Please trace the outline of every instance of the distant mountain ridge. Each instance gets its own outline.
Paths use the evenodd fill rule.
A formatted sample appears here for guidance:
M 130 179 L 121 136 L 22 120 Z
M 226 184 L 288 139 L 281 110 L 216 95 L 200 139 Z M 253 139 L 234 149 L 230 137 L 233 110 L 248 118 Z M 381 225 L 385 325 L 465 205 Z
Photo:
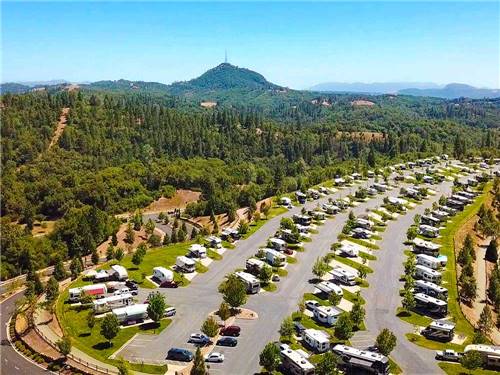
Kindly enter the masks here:
M 422 89 L 412 88 L 400 90 L 398 94 L 418 96 L 429 96 L 450 99 L 462 97 L 465 97 L 473 99 L 492 98 L 500 97 L 500 89 L 490 89 L 478 88 L 464 84 L 453 83 L 445 86 L 445 87 L 438 89 Z
M 311 91 L 330 92 L 346 92 L 380 94 L 391 94 L 396 93 L 400 90 L 410 88 L 428 89 L 433 88 L 435 89 L 443 87 L 434 83 L 418 82 L 385 82 L 369 83 L 357 82 L 353 83 L 333 82 L 327 82 L 318 84 L 310 88 Z

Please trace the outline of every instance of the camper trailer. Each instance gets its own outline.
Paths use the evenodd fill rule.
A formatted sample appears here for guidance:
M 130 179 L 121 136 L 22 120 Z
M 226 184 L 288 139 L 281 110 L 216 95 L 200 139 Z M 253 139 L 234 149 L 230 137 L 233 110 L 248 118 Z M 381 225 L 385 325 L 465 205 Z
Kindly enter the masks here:
M 211 248 L 219 249 L 222 248 L 222 239 L 216 236 L 209 236 L 207 239 L 207 245 Z
M 293 218 L 294 223 L 299 224 L 304 226 L 308 226 L 310 225 L 312 220 L 310 216 L 306 215 L 294 214 L 292 218 Z
M 415 277 L 422 280 L 429 281 L 438 284 L 442 283 L 441 282 L 441 273 L 437 271 L 427 267 L 420 265 L 416 265 Z
M 282 367 L 289 373 L 293 375 L 313 375 L 315 368 L 299 351 L 288 348 L 281 350 Z
M 434 270 L 438 270 L 439 269 L 443 266 L 442 261 L 440 258 L 424 254 L 417 254 L 416 257 L 417 265 L 421 265 L 430 268 Z
M 147 312 L 148 304 L 136 304 L 132 305 L 114 309 L 113 308 L 112 312 L 117 318 L 120 323 L 124 324 L 133 322 L 138 321 L 142 321 L 147 318 L 148 314 Z
M 386 192 L 388 190 L 388 186 L 385 184 L 378 183 L 374 183 L 371 187 L 372 187 L 378 191 L 381 192 Z
M 308 214 L 315 220 L 325 220 L 326 218 L 325 212 L 316 210 L 313 210 L 308 212 Z
M 423 239 L 417 237 L 413 241 L 413 252 L 417 254 L 427 254 L 433 256 L 437 256 L 441 247 L 441 245 L 433 243 L 433 242 L 422 240 Z
M 356 218 L 358 219 L 355 219 L 355 224 L 354 222 L 355 227 L 370 230 L 373 228 L 374 224 L 372 221 L 360 218 Z
M 447 220 L 449 216 L 448 212 L 442 211 L 438 209 L 438 210 L 432 212 L 432 216 L 436 218 L 442 222 Z
M 425 311 L 431 314 L 441 316 L 445 316 L 447 312 L 447 302 L 427 295 L 422 293 L 416 293 L 414 296 L 417 308 Z
M 273 238 L 275 237 L 271 238 L 268 241 L 271 246 L 270 247 L 278 251 L 284 252 L 287 248 L 287 244 L 284 240 L 277 238 Z
M 315 285 L 315 286 L 319 291 L 328 295 L 331 293 L 334 293 L 338 295 L 343 296 L 343 292 L 342 288 L 335 284 L 331 282 L 327 281 L 323 281 Z
M 131 293 L 123 293 L 125 294 L 114 295 L 107 297 L 99 299 L 93 301 L 93 309 L 96 314 L 99 314 L 111 311 L 112 309 L 130 305 L 133 303 L 133 298 Z
M 349 257 L 357 257 L 359 254 L 359 249 L 353 244 L 349 242 L 342 242 L 340 247 L 339 249 L 340 255 L 343 255 Z
M 307 190 L 307 196 L 312 198 L 313 199 L 319 199 L 320 197 L 320 193 L 316 189 L 312 189 L 312 188 Z
M 223 228 L 221 232 L 221 238 L 224 240 L 226 240 L 230 239 L 237 240 L 241 238 L 241 236 L 237 229 L 227 227 L 229 228 Z
M 455 324 L 449 321 L 440 320 L 436 320 L 431 322 L 425 329 L 421 331 L 421 334 L 428 339 L 438 341 L 447 342 L 453 340 L 454 334 Z
M 339 267 L 335 267 L 329 272 L 332 276 L 332 279 L 339 282 L 349 286 L 356 285 L 356 281 L 355 279 L 357 275 L 356 275 L 349 271 L 343 268 L 338 266 Z
M 320 306 L 315 307 L 313 311 L 313 315 L 314 319 L 320 323 L 328 326 L 332 326 L 336 324 L 338 318 L 342 313 L 342 311 L 332 306 Z
M 266 260 L 269 264 L 276 267 L 280 267 L 284 265 L 286 261 L 286 256 L 279 252 L 273 249 L 270 249 L 266 248 L 264 249 L 263 249 L 265 254 Z
M 423 280 L 415 280 L 415 286 L 414 291 L 418 293 L 423 293 L 435 298 L 437 298 L 446 301 L 448 297 L 448 290 L 445 288 L 432 282 Z
M 331 204 L 326 204 L 326 203 L 322 205 L 322 209 L 328 214 L 338 214 L 341 210 L 340 208 L 335 205 Z
M 356 374 L 360 372 L 365 373 L 365 372 L 375 374 L 385 375 L 389 374 L 389 366 L 390 366 L 388 357 L 372 351 L 358 349 L 340 344 L 338 344 L 333 347 L 333 352 L 340 358 L 341 364 L 348 369 L 347 373 Z
M 207 256 L 207 251 L 205 247 L 205 246 L 198 244 L 192 244 L 189 248 L 189 254 L 188 252 L 189 257 L 194 258 L 206 258 Z
M 457 210 L 447 206 L 448 205 L 444 205 L 439 207 L 439 210 L 443 211 L 447 213 L 451 216 L 451 215 L 455 215 L 457 212 Z
M 81 287 L 69 289 L 69 296 L 68 298 L 70 302 L 75 302 L 79 301 L 80 297 L 84 293 L 88 295 L 99 297 L 104 295 L 108 292 L 105 284 L 95 284 L 93 285 L 89 285 Z
M 461 211 L 464 207 L 465 206 L 465 202 L 451 198 L 447 199 L 447 206 L 451 207 L 453 209 Z
M 292 206 L 292 202 L 290 198 L 288 197 L 281 197 L 279 203 L 281 204 L 279 205 L 285 206 L 287 207 Z
M 246 262 L 246 270 L 250 273 L 255 275 L 259 274 L 263 267 L 267 266 L 266 263 L 261 260 L 254 258 L 249 258 Z
M 472 344 L 466 346 L 464 352 L 466 353 L 470 351 L 476 351 L 480 353 L 486 366 L 487 367 L 496 368 L 500 368 L 500 346 L 496 346 L 480 344 Z
M 185 273 L 191 273 L 195 271 L 195 261 L 185 256 L 178 256 L 176 259 L 176 266 L 177 270 L 178 270 Z
M 128 273 L 125 267 L 124 267 L 120 265 L 112 265 L 111 267 L 111 271 L 109 272 L 108 273 L 112 279 L 119 281 L 126 281 L 128 278 Z
M 427 225 L 424 224 L 419 226 L 419 233 L 424 236 L 426 237 L 433 238 L 437 238 L 439 235 L 439 228 L 437 228 Z
M 166 282 L 172 282 L 174 279 L 174 272 L 163 267 L 154 267 L 153 270 L 153 278 L 157 280 L 159 280 L 158 281 L 160 285 Z
M 319 353 L 327 352 L 330 348 L 330 340 L 329 336 L 326 332 L 319 330 L 310 328 L 303 331 L 302 336 L 303 342 L 305 342 L 310 348 Z
M 352 229 L 352 237 L 355 238 L 366 239 L 370 239 L 372 236 L 373 234 L 374 233 L 366 229 L 357 227 Z
M 334 181 L 334 185 L 337 186 L 345 186 L 346 184 L 346 180 L 344 178 L 338 177 L 340 178 L 335 178 Z
M 297 191 L 295 194 L 298 202 L 301 204 L 304 204 L 306 202 L 306 198 L 307 198 L 306 194 L 302 193 L 301 191 Z
M 259 292 L 260 290 L 260 281 L 256 277 L 251 274 L 245 272 L 239 271 L 240 272 L 235 272 L 235 274 L 239 279 L 245 283 L 247 291 L 247 293 L 251 294 L 255 294 Z
M 430 215 L 422 215 L 421 218 L 421 224 L 435 227 L 439 227 L 440 223 L 440 220 Z

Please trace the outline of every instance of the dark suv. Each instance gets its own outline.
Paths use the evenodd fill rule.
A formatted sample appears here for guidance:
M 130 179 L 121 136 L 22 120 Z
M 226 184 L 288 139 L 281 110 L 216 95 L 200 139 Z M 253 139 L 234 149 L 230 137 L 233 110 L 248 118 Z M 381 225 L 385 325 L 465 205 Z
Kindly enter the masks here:
M 239 326 L 232 325 L 221 329 L 220 334 L 223 336 L 239 336 L 241 329 Z
M 172 348 L 168 351 L 167 355 L 167 359 L 182 361 L 189 362 L 193 360 L 193 356 L 192 352 L 186 349 L 178 348 Z

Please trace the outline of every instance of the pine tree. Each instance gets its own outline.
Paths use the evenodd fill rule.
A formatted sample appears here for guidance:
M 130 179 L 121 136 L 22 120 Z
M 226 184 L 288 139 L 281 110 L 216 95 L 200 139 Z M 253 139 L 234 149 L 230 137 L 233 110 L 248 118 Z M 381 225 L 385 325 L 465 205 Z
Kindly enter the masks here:
M 200 347 L 197 347 L 197 349 L 195 353 L 193 367 L 191 368 L 190 375 L 204 375 L 208 374 L 205 364 L 205 361 L 201 352 Z

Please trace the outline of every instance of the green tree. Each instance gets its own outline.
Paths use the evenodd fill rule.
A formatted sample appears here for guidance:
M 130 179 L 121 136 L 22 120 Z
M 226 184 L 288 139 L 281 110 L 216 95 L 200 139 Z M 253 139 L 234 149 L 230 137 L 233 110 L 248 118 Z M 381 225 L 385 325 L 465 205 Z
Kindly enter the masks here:
M 477 296 L 477 286 L 476 281 L 474 277 L 465 277 L 462 282 L 460 287 L 459 294 L 461 300 L 468 304 L 470 304 Z
M 151 219 L 149 219 L 145 225 L 145 231 L 148 236 L 150 236 L 152 235 L 154 231 L 156 226 L 153 220 Z
M 70 354 L 72 346 L 71 340 L 68 336 L 64 335 L 61 339 L 56 342 L 56 345 L 59 351 L 64 357 L 66 359 L 69 354 Z
M 498 255 L 497 242 L 495 238 L 492 238 L 486 250 L 485 258 L 489 261 L 495 263 L 497 263 L 498 259 Z
M 328 265 L 321 257 L 317 257 L 315 263 L 314 263 L 312 271 L 315 276 L 320 279 L 321 277 L 325 275 L 328 270 Z
M 328 301 L 329 301 L 331 305 L 336 306 L 339 304 L 342 299 L 342 296 L 337 294 L 333 292 L 328 295 Z
M 163 245 L 169 245 L 171 243 L 170 236 L 169 237 L 168 233 L 165 233 L 164 237 L 163 238 Z
M 90 310 L 87 316 L 87 325 L 90 330 L 92 330 L 95 325 L 96 320 L 95 318 L 95 314 L 93 310 Z
M 176 230 L 174 228 L 172 231 L 170 240 L 172 244 L 174 244 L 178 242 Z
M 402 304 L 404 309 L 408 312 L 412 311 L 416 306 L 416 302 L 412 291 L 408 289 L 409 290 L 405 290 L 403 297 Z
M 119 358 L 116 366 L 118 370 L 119 375 L 129 375 L 130 373 L 128 362 L 122 359 L 124 358 Z
M 356 327 L 360 327 L 365 317 L 366 312 L 361 302 L 360 298 L 358 298 L 354 303 L 352 309 L 350 313 L 350 317 L 352 321 Z
M 335 325 L 334 332 L 335 332 L 335 336 L 341 340 L 347 340 L 352 336 L 353 330 L 353 323 L 350 318 L 348 313 L 344 313 L 339 316 L 339 317 Z
M 217 322 L 213 316 L 209 316 L 203 323 L 201 329 L 201 331 L 209 337 L 213 338 L 214 337 L 218 334 L 219 330 L 219 326 Z
M 417 233 L 417 228 L 414 226 L 410 226 L 407 231 L 407 238 L 409 241 L 413 241 L 416 237 L 418 232 Z
M 186 232 L 184 232 L 182 228 L 180 228 L 177 233 L 177 241 L 180 242 L 184 242 L 186 239 Z
M 285 337 L 285 338 L 289 339 L 293 336 L 294 330 L 294 325 L 293 321 L 291 317 L 287 317 L 282 321 L 279 332 L 281 336 Z
M 72 278 L 72 279 L 76 279 L 80 274 L 83 270 L 83 265 L 81 259 L 77 256 L 75 257 L 73 257 L 70 263 L 70 270 Z
M 465 353 L 460 359 L 460 364 L 465 368 L 472 371 L 477 369 L 483 366 L 484 361 L 482 356 L 480 352 L 472 350 Z
M 366 279 L 368 271 L 368 268 L 365 266 L 361 265 L 358 269 L 358 274 L 359 278 L 363 280 Z
M 157 292 L 149 293 L 148 300 L 148 304 L 147 313 L 149 318 L 158 324 L 158 323 L 163 317 L 165 312 L 166 306 L 165 297 L 161 293 Z
M 111 244 L 107 247 L 106 254 L 106 259 L 109 261 L 115 258 L 115 250 L 113 245 Z
M 231 315 L 230 307 L 229 306 L 226 302 L 222 302 L 219 307 L 218 312 L 219 317 L 224 321 L 228 319 Z
M 61 281 L 65 279 L 67 275 L 65 270 L 63 261 L 62 261 L 61 257 L 58 256 L 55 262 L 54 267 L 53 274 L 54 278 L 58 281 Z
M 206 368 L 205 363 L 203 356 L 199 347 L 197 347 L 194 358 L 194 362 L 192 367 L 190 371 L 190 375 L 204 375 L 208 374 L 208 372 Z
M 376 346 L 381 353 L 386 356 L 388 356 L 393 349 L 395 348 L 397 340 L 395 335 L 388 329 L 384 328 L 379 334 L 376 339 Z
M 337 375 L 341 374 L 340 370 L 337 368 L 339 361 L 339 359 L 333 352 L 329 351 L 322 355 L 318 363 L 316 364 L 314 373 L 317 375 Z
M 232 308 L 236 308 L 246 303 L 247 299 L 246 288 L 245 284 L 235 275 L 231 273 L 227 278 L 222 284 L 221 293 L 222 291 L 224 301 L 228 303 Z
M 97 265 L 99 262 L 99 256 L 97 250 L 98 249 L 94 249 L 92 252 L 91 256 L 91 260 L 94 265 Z
M 113 246 L 117 246 L 118 245 L 118 241 L 117 236 L 115 231 L 112 235 L 111 239 L 111 243 Z
M 259 364 L 269 373 L 275 371 L 278 367 L 281 361 L 280 352 L 279 348 L 273 343 L 268 343 L 260 354 L 259 359 Z
M 45 291 L 46 293 L 46 300 L 50 302 L 54 301 L 58 298 L 59 294 L 59 284 L 57 280 L 53 276 L 48 280 Z
M 123 249 L 119 248 L 115 251 L 115 259 L 119 262 L 123 259 L 125 254 L 124 253 Z
M 491 311 L 488 305 L 486 304 L 483 309 L 483 310 L 480 315 L 477 325 L 478 330 L 485 336 L 489 335 L 489 334 L 494 326 L 494 324 L 492 316 Z
M 263 266 L 265 267 L 262 267 L 259 273 L 259 278 L 264 285 L 268 285 L 271 280 L 273 273 L 273 272 L 272 268 L 268 266 Z
M 112 345 L 111 341 L 118 333 L 120 329 L 120 324 L 117 318 L 114 314 L 108 314 L 103 318 L 102 319 L 101 324 L 100 333 L 107 341 L 108 339 L 108 346 Z
M 143 257 L 138 248 L 134 253 L 132 257 L 132 263 L 137 266 L 138 266 L 142 263 L 143 259 Z
M 244 234 L 248 233 L 249 228 L 249 224 L 245 220 L 241 220 L 238 226 L 238 232 L 240 235 L 244 235 Z
M 130 221 L 127 225 L 127 227 L 125 233 L 125 242 L 130 243 L 128 244 L 133 244 L 135 240 L 135 236 L 134 229 L 131 224 Z

